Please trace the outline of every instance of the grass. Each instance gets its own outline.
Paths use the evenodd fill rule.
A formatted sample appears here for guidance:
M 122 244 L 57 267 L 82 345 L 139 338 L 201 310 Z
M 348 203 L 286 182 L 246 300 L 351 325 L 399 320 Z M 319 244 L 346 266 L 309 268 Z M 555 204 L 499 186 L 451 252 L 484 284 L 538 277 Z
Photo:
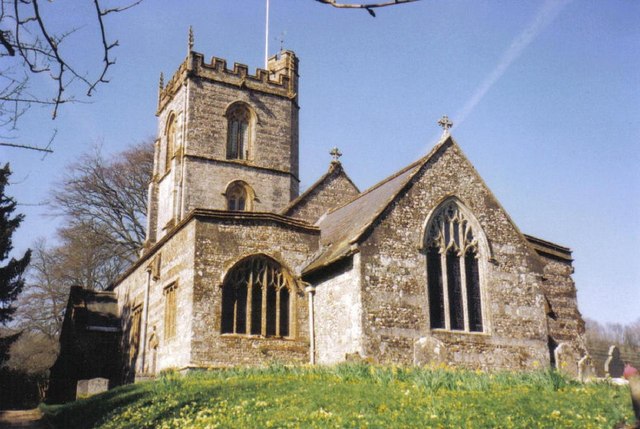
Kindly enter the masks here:
M 183 377 L 175 373 L 167 373 L 155 381 L 126 386 L 89 398 L 63 405 L 42 407 L 50 422 L 58 429 L 93 428 L 109 429 L 126 428 L 402 428 L 612 428 L 620 422 L 633 422 L 633 416 L 628 388 L 601 383 L 580 384 L 551 371 L 521 373 L 503 372 L 491 374 L 443 368 L 416 368 L 371 366 L 363 364 L 343 364 L 332 367 L 291 367 L 276 365 L 266 368 L 240 368 L 192 373 Z

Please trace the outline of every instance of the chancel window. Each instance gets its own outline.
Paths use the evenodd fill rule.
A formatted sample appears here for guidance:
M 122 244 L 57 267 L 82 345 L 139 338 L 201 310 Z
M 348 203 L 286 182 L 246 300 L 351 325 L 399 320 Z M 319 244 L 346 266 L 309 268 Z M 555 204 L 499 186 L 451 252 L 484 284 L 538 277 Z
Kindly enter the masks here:
M 176 130 L 176 118 L 175 114 L 171 114 L 168 121 L 165 136 L 166 141 L 165 156 L 165 172 L 170 170 L 171 166 L 171 161 L 174 155 L 175 150 Z
M 228 128 L 227 135 L 227 151 L 226 155 L 227 159 L 248 159 L 249 151 L 249 145 L 251 133 L 251 115 L 249 109 L 243 104 L 239 103 L 234 105 L 227 113 Z
M 222 312 L 221 333 L 256 335 L 267 337 L 290 337 L 292 332 L 291 324 L 293 285 L 290 275 L 276 262 L 264 256 L 256 256 L 247 259 L 235 266 L 228 274 L 225 279 L 222 290 Z
M 446 203 L 436 212 L 428 225 L 426 241 L 428 295 L 429 303 L 430 323 L 431 329 L 444 329 L 477 332 L 483 332 L 482 303 L 479 264 L 479 247 L 478 240 L 468 219 L 455 201 L 451 200 Z

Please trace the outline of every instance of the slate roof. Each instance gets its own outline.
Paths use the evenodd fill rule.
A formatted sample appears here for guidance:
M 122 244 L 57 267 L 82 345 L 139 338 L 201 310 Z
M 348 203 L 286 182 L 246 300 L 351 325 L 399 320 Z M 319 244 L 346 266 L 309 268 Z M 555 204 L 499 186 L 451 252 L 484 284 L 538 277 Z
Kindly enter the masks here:
M 321 253 L 302 270 L 303 274 L 308 274 L 333 263 L 354 253 L 352 245 L 356 243 L 364 233 L 428 161 L 448 142 L 454 143 L 450 136 L 440 141 L 430 153 L 363 192 L 349 202 L 330 211 L 315 224 L 321 228 L 321 235 L 320 242 L 323 247 Z

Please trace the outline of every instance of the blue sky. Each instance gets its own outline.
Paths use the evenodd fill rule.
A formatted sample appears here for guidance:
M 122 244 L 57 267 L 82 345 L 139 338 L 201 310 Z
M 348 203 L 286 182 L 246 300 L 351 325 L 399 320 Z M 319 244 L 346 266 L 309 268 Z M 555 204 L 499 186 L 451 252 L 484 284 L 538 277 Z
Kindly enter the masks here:
M 300 58 L 300 116 L 301 186 L 303 190 L 327 170 L 333 145 L 342 149 L 345 169 L 362 190 L 428 152 L 440 132 L 435 122 L 445 113 L 454 121 L 453 135 L 521 231 L 573 248 L 579 304 L 583 315 L 604 322 L 630 322 L 640 317 L 640 256 L 640 25 L 640 2 L 628 0 L 534 1 L 427 1 L 378 10 L 375 20 L 364 11 L 338 10 L 310 0 L 271 0 L 270 55 L 281 47 L 294 50 Z M 248 65 L 252 71 L 264 64 L 265 3 L 261 0 L 191 0 L 187 2 L 148 0 L 124 14 L 107 17 L 109 36 L 120 41 L 109 84 L 100 87 L 88 104 L 65 105 L 54 122 L 47 109 L 33 109 L 19 124 L 19 143 L 46 145 L 53 128 L 58 130 L 51 155 L 0 147 L 0 162 L 10 161 L 14 172 L 11 190 L 27 217 L 15 240 L 16 250 L 25 250 L 37 236 L 53 237 L 58 222 L 41 203 L 62 178 L 67 165 L 100 141 L 106 153 L 117 152 L 131 144 L 156 135 L 155 111 L 159 73 L 169 78 L 186 56 L 188 26 L 194 26 L 196 51 Z M 95 34 L 89 24 L 70 37 L 68 47 L 77 59 L 88 66 L 96 59 Z M 57 26 L 82 25 L 92 15 L 77 2 L 72 11 L 61 9 L 70 3 L 54 2 L 49 13 Z M 43 83 L 35 89 L 46 89 L 51 84 Z

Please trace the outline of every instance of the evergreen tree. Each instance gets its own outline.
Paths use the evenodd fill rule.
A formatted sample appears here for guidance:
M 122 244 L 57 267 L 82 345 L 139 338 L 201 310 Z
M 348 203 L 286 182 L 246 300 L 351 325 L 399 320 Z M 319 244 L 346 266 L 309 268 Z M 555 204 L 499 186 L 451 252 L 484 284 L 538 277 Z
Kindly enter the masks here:
M 12 257 L 6 265 L 0 266 L 0 324 L 5 324 L 12 320 L 12 316 L 16 309 L 12 305 L 21 291 L 24 285 L 23 273 L 30 261 L 31 251 L 27 250 L 20 260 Z M 5 191 L 11 172 L 8 163 L 0 171 L 0 263 L 7 259 L 12 249 L 12 236 L 15 231 L 23 220 L 24 216 L 20 214 L 10 218 L 16 207 L 16 201 L 12 198 L 5 195 Z

